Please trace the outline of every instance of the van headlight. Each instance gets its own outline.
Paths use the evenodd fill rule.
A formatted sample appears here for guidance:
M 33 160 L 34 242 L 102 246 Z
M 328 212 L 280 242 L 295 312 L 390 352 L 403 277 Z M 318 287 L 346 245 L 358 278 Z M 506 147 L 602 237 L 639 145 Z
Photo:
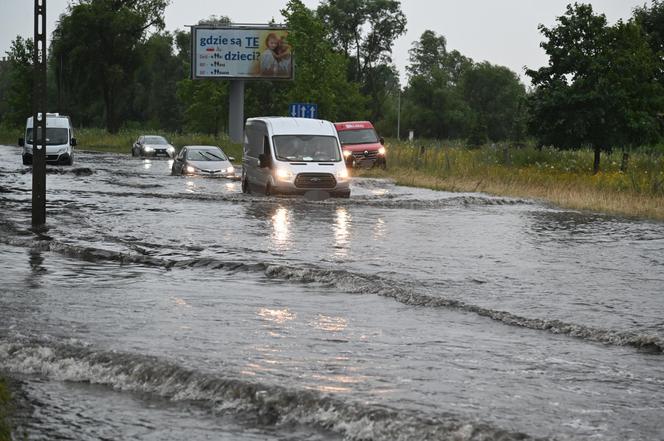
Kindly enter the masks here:
M 337 172 L 337 178 L 340 180 L 344 180 L 348 178 L 349 176 L 348 170 L 345 168 Z
M 293 172 L 287 169 L 280 168 L 278 169 L 277 169 L 275 173 L 277 178 L 281 180 L 292 180 L 293 178 Z
M 352 152 L 348 150 L 344 150 L 343 152 L 343 156 L 346 158 L 349 158 L 352 154 Z
M 226 169 L 226 173 L 231 174 L 235 173 L 235 168 L 232 166 L 231 166 Z
M 379 146 L 378 153 L 380 155 L 385 155 L 386 151 L 385 147 L 381 146 L 380 148 Z
M 195 173 L 197 169 L 194 167 L 190 165 L 186 167 L 187 174 L 188 173 Z

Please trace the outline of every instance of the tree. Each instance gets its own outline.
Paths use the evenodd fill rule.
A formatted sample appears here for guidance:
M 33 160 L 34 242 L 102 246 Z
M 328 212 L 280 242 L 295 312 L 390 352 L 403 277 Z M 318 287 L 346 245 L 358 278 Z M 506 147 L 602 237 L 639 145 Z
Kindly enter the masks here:
M 406 31 L 406 18 L 401 9 L 400 0 L 324 0 L 317 11 L 329 31 L 329 40 L 336 44 L 336 49 L 352 62 L 348 65 L 348 79 L 362 84 L 362 92 L 371 97 L 371 119 L 380 119 L 383 115 L 384 91 L 392 80 L 386 74 L 385 66 L 391 64 L 391 54 L 393 42 Z
M 131 81 L 141 61 L 136 50 L 150 28 L 160 30 L 164 28 L 163 11 L 170 0 L 81 0 L 78 4 L 71 6 L 68 14 L 62 15 L 53 34 L 52 53 L 52 64 L 66 92 L 69 113 L 85 117 L 95 105 L 95 97 L 102 96 L 106 127 L 109 132 L 117 132 L 122 122 L 122 116 L 129 106 L 131 88 L 127 86 Z M 60 60 L 64 60 L 62 72 L 60 70 Z
M 8 59 L 6 68 L 5 79 L 7 86 L 5 90 L 5 109 L 2 115 L 2 122 L 11 127 L 19 127 L 24 124 L 27 117 L 32 114 L 33 98 L 33 78 L 34 76 L 32 58 L 33 54 L 33 41 L 30 39 L 24 39 L 19 35 L 12 42 L 10 50 L 7 53 Z
M 473 126 L 474 135 L 479 139 L 488 139 L 492 141 L 506 140 L 512 137 L 516 117 L 519 112 L 519 104 L 526 94 L 525 87 L 519 80 L 518 75 L 506 67 L 493 65 L 487 62 L 475 64 L 472 68 L 465 70 L 460 83 L 461 92 L 466 102 L 474 115 Z
M 186 77 L 189 72 L 184 70 L 185 67 L 173 52 L 174 38 L 171 33 L 154 33 L 147 41 L 138 45 L 137 52 L 141 61 L 134 76 L 132 97 L 129 116 L 134 120 L 148 122 L 149 126 L 156 129 L 160 128 L 174 131 L 180 128 L 182 120 L 182 107 L 177 98 L 177 82 Z
M 442 68 L 445 59 L 447 55 L 447 51 L 446 47 L 447 43 L 445 36 L 438 35 L 433 31 L 429 30 L 425 30 L 418 41 L 414 42 L 409 52 L 409 58 L 410 64 L 407 68 L 407 71 L 410 76 L 432 77 L 434 71 Z
M 346 59 L 343 54 L 335 52 L 327 37 L 330 31 L 314 11 L 310 10 L 299 0 L 290 0 L 285 9 L 281 11 L 286 20 L 289 29 L 288 42 L 292 47 L 297 64 L 295 79 L 285 95 L 284 105 L 288 102 L 305 101 L 318 103 L 321 117 L 332 120 L 352 119 L 364 116 L 365 101 L 360 94 L 358 84 L 348 81 L 346 74 Z
M 540 142 L 564 148 L 576 148 L 590 144 L 595 152 L 593 166 L 594 173 L 599 170 L 601 151 L 628 144 L 654 141 L 656 119 L 661 94 L 649 95 L 657 89 L 655 82 L 655 58 L 636 25 L 620 23 L 608 28 L 605 16 L 594 14 L 591 5 L 575 4 L 567 7 L 566 15 L 558 18 L 558 25 L 550 29 L 540 25 L 540 30 L 546 39 L 541 45 L 549 57 L 549 65 L 536 70 L 527 70 L 535 89 L 529 101 L 532 118 L 531 127 Z

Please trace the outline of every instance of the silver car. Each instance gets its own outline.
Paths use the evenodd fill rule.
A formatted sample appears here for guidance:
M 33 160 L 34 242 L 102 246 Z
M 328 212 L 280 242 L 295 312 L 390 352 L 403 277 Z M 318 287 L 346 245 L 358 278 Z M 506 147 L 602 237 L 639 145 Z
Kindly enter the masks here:
M 172 158 L 175 156 L 176 150 L 164 137 L 155 135 L 140 135 L 132 147 L 132 156 L 151 157 L 165 157 Z
M 224 152 L 217 146 L 184 146 L 174 160 L 171 171 L 173 175 L 193 175 L 217 177 L 235 178 L 235 169 L 231 162 L 234 158 L 226 156 Z

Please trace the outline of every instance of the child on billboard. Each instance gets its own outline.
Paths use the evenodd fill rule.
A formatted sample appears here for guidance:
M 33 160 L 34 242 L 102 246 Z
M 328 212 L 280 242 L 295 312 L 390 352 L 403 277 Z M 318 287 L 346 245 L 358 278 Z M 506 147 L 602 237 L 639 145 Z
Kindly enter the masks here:
M 290 78 L 291 74 L 291 55 L 289 46 L 285 42 L 283 37 L 279 37 L 275 32 L 270 32 L 265 39 L 265 45 L 266 49 L 261 53 L 260 60 L 260 72 L 261 76 L 269 76 Z

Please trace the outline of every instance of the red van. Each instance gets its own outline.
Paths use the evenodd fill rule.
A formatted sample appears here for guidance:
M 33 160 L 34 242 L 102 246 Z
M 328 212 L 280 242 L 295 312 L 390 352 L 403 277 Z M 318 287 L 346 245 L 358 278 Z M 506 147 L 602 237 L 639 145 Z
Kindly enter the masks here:
M 340 140 L 347 167 L 369 167 L 378 166 L 384 168 L 386 167 L 386 151 L 384 145 L 384 139 L 378 136 L 371 122 L 367 121 L 353 121 L 351 122 L 342 122 L 334 123 Z

